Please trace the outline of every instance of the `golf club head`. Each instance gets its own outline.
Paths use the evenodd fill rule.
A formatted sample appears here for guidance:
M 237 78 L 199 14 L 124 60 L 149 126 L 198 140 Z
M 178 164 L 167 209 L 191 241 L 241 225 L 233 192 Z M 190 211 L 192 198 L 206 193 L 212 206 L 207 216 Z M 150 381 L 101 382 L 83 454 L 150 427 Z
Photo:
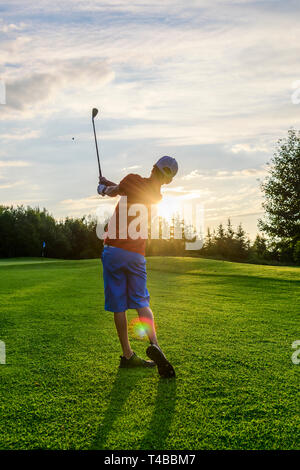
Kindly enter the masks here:
M 92 116 L 93 120 L 97 115 L 98 113 L 98 109 L 97 108 L 93 108 L 92 112 Z

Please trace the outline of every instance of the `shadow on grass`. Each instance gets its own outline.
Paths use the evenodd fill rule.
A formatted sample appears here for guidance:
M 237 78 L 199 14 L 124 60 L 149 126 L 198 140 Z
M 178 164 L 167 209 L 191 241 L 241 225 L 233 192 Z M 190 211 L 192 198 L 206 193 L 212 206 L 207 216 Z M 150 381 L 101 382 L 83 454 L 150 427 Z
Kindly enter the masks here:
M 122 413 L 122 409 L 126 402 L 128 397 L 138 381 L 143 379 L 145 375 L 141 375 L 141 371 L 132 369 L 118 369 L 118 371 L 110 393 L 110 401 L 101 424 L 91 448 L 93 450 L 98 450 L 105 449 L 105 444 L 114 422 Z
M 170 427 L 175 409 L 176 401 L 176 379 L 159 379 L 157 389 L 156 401 L 150 424 L 148 426 L 148 430 L 139 445 L 139 449 L 148 450 L 162 450 L 166 448 L 165 443 L 170 431 Z
M 176 383 L 174 379 L 159 379 L 157 387 L 155 406 L 152 416 L 145 435 L 141 441 L 137 448 L 142 449 L 163 449 L 165 441 L 169 433 L 169 430 L 175 408 L 176 398 Z M 98 450 L 105 449 L 107 439 L 115 421 L 122 413 L 123 408 L 130 394 L 138 381 L 143 380 L 149 371 L 119 369 L 110 393 L 110 402 L 107 408 L 102 422 L 97 434 L 91 447 L 92 450 Z

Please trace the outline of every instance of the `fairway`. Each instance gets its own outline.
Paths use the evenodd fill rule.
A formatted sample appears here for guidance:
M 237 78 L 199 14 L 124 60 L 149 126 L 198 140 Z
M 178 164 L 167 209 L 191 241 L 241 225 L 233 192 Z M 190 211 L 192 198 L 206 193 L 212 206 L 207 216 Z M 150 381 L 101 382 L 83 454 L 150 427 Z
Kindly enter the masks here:
M 4 260 L 0 261 L 0 340 L 6 343 L 6 364 L 0 365 L 0 449 L 178 449 L 299 449 L 299 383 L 300 365 L 294 365 L 291 360 L 293 342 L 300 339 L 299 314 L 300 268 L 261 266 L 192 258 L 152 257 L 147 260 L 149 289 L 160 343 L 176 369 L 177 380 L 160 380 L 156 370 L 118 370 L 120 348 L 113 324 L 113 314 L 104 311 L 103 302 L 102 268 L 99 260 L 61 261 L 36 259 Z M 146 342 L 132 338 L 133 350 L 145 358 Z M 129 320 L 136 316 L 136 311 L 129 311 Z

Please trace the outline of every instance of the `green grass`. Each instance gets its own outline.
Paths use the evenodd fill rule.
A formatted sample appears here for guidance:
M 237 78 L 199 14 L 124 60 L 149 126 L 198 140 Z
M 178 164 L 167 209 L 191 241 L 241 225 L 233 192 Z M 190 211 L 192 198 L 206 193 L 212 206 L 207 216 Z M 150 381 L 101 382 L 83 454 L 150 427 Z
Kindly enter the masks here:
M 161 346 L 172 360 L 177 372 L 177 380 L 159 380 L 156 370 L 117 370 L 120 350 L 114 328 L 112 314 L 104 311 L 101 266 L 99 260 L 69 261 L 41 260 L 4 260 L 0 262 L 0 340 L 5 341 L 7 350 L 7 365 L 0 365 L 0 449 L 7 449 L 189 449 L 299 449 L 299 367 L 291 362 L 291 343 L 299 338 L 299 298 L 300 268 L 249 265 L 193 258 L 149 258 L 148 263 L 148 283 Z M 133 349 L 145 357 L 146 342 L 133 340 Z M 130 320 L 136 312 L 129 311 Z

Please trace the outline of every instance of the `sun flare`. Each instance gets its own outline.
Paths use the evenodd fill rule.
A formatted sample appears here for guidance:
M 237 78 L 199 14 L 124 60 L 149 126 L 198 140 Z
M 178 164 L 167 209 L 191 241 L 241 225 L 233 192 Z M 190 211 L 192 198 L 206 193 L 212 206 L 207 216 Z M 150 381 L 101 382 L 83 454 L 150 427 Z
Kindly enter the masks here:
M 179 200 L 178 199 L 180 198 L 168 197 L 164 197 L 162 201 L 158 204 L 157 205 L 157 210 L 158 216 L 159 216 L 167 220 L 167 221 L 171 221 L 174 216 L 180 214 L 182 211 L 182 206 Z

